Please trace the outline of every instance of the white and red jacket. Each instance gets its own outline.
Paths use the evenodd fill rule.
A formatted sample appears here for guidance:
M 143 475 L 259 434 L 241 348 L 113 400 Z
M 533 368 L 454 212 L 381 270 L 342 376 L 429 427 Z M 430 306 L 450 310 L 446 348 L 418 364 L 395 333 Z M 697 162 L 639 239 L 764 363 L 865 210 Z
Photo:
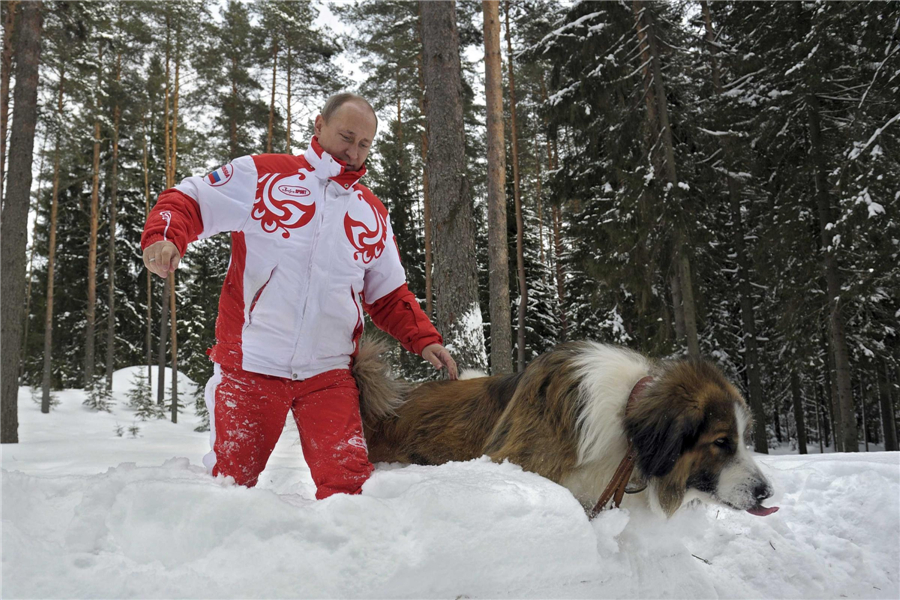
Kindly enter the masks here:
M 145 225 L 141 248 L 164 239 L 175 243 L 182 257 L 189 242 L 227 231 L 232 233 L 232 256 L 221 294 L 212 359 L 222 365 L 279 377 L 302 380 L 336 368 L 348 368 L 363 328 L 363 309 L 377 326 L 397 338 L 406 349 L 418 354 L 429 344 L 443 341 L 408 289 L 386 208 L 370 190 L 357 182 L 367 169 L 347 171 L 344 164 L 323 150 L 314 136 L 304 156 L 271 154 L 241 157 L 203 177 L 190 177 L 161 194 Z

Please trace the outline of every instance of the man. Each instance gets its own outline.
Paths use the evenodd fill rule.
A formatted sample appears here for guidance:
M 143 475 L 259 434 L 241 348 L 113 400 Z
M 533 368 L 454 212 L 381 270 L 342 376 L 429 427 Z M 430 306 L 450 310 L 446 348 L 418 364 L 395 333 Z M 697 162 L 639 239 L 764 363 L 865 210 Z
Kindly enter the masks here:
M 385 206 L 358 181 L 366 171 L 364 164 L 378 125 L 372 106 L 360 96 L 345 93 L 331 97 L 315 121 L 315 135 L 303 156 L 269 154 L 241 157 L 204 177 L 188 177 L 177 186 L 162 193 L 145 226 L 142 242 L 144 266 L 163 278 L 175 269 L 189 242 L 227 231 L 232 233 L 232 255 L 219 303 L 215 345 L 210 354 L 216 369 L 205 390 L 210 416 L 212 450 L 203 460 L 214 475 L 232 476 L 237 484 L 254 486 L 280 435 L 288 410 L 292 411 L 319 499 L 338 493 L 357 494 L 372 471 L 362 430 L 356 383 L 349 370 L 363 327 L 363 309 L 377 325 L 440 369 L 444 367 L 455 380 L 458 371 L 441 338 L 408 289 Z

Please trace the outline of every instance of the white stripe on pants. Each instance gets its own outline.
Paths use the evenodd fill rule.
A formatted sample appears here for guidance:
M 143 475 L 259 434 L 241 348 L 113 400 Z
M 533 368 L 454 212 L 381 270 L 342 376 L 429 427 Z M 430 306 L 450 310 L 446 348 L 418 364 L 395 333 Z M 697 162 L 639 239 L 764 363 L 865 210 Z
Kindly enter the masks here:
M 204 399 L 209 414 L 210 434 L 210 451 L 203 457 L 202 461 L 208 472 L 211 473 L 216 463 L 216 456 L 214 450 L 214 446 L 216 438 L 215 423 L 215 392 L 222 379 L 220 364 L 214 363 L 214 375 L 209 379 L 206 385 Z

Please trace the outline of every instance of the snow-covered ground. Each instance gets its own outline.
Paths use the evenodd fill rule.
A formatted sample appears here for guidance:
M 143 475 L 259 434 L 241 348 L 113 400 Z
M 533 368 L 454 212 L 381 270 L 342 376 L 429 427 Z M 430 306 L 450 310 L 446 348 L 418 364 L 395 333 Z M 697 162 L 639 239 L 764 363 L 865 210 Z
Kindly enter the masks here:
M 771 503 L 782 509 L 765 519 L 716 507 L 688 508 L 666 522 L 642 511 L 610 510 L 591 523 L 566 489 L 509 464 L 496 465 L 484 459 L 435 467 L 380 465 L 359 497 L 336 496 L 317 503 L 293 425 L 288 426 L 257 488 L 245 489 L 207 475 L 199 462 L 208 447 L 208 434 L 193 431 L 198 421 L 189 407 L 178 421 L 138 422 L 138 438 L 126 431 L 136 421 L 125 397 L 132 370 L 116 372 L 113 413 L 95 413 L 82 406 L 83 392 L 73 389 L 58 394 L 61 404 L 44 416 L 26 387 L 19 394 L 20 444 L 2 446 L 2 598 L 245 598 L 249 597 L 514 598 L 900 598 L 900 453 L 759 456 L 759 461 L 778 489 Z

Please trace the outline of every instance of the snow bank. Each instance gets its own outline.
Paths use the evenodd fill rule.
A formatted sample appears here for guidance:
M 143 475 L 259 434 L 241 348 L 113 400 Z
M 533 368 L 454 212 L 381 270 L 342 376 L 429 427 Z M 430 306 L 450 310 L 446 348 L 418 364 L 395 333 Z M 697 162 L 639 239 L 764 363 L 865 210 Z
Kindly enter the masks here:
M 319 503 L 296 495 L 241 488 L 210 477 L 186 459 L 174 459 L 159 467 L 138 467 L 126 463 L 95 476 L 41 478 L 14 472 L 3 473 L 3 592 L 12 597 L 423 597 L 498 594 L 527 585 L 551 586 L 560 581 L 577 582 L 585 573 L 600 572 L 595 537 L 576 501 L 564 489 L 511 465 L 498 466 L 482 461 L 432 468 L 416 467 L 378 471 L 359 497 L 335 496 Z
M 316 503 L 293 427 L 288 427 L 256 489 L 246 489 L 207 475 L 198 461 L 206 449 L 206 434 L 193 432 L 194 420 L 187 415 L 176 425 L 163 421 L 143 423 L 139 439 L 117 438 L 107 425 L 123 415 L 94 414 L 80 407 L 81 391 L 60 393 L 62 405 L 49 415 L 41 415 L 25 390 L 20 396 L 20 445 L 3 445 L 2 498 L 2 597 L 196 598 L 301 597 L 457 598 L 461 597 L 598 598 L 695 598 L 796 597 L 897 598 L 900 594 L 900 453 L 765 456 L 759 460 L 777 487 L 778 514 L 763 518 L 715 507 L 689 507 L 667 522 L 642 511 L 611 510 L 590 523 L 567 490 L 513 465 L 478 460 L 435 467 L 380 465 L 359 497 L 337 496 Z

